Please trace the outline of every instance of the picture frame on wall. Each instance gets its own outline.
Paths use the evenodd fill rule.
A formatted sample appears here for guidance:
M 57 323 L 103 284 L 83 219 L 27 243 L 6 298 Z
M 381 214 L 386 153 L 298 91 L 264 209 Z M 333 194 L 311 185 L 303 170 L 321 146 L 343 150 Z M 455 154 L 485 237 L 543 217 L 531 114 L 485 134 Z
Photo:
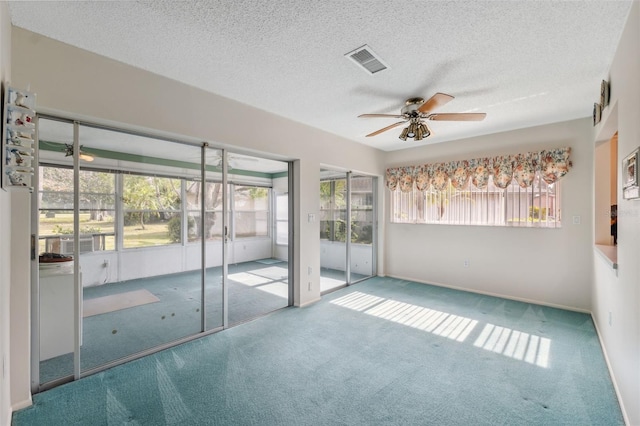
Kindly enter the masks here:
M 623 159 L 622 166 L 622 173 L 623 195 L 623 199 L 634 199 L 640 197 L 640 192 L 638 176 L 638 171 L 639 149 L 637 149 Z

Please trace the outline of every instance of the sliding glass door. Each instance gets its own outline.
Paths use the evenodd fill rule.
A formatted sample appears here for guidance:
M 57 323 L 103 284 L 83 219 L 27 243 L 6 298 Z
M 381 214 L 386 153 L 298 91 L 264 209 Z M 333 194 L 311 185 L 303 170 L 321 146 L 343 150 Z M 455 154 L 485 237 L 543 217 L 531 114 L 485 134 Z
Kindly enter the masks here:
M 321 255 L 321 292 L 325 293 L 369 277 L 376 274 L 375 252 L 376 222 L 376 177 L 357 175 L 350 172 L 333 171 L 324 168 L 321 172 L 320 193 L 320 233 Z
M 34 234 L 38 243 L 34 249 L 40 254 L 34 281 L 34 333 L 33 391 L 37 391 L 193 338 L 199 334 L 218 330 L 291 304 L 288 275 L 288 258 L 274 251 L 273 187 L 287 181 L 289 163 L 233 154 L 232 161 L 224 150 L 136 134 L 48 117 L 38 119 L 39 156 L 38 190 L 34 197 L 37 212 L 34 216 Z
M 38 262 L 33 274 L 37 279 L 32 286 L 32 296 L 34 300 L 32 346 L 35 350 L 32 362 L 32 369 L 36 372 L 32 381 L 35 385 L 55 381 L 74 374 L 74 354 L 76 330 L 80 322 L 77 311 L 80 298 L 77 292 L 73 254 L 74 248 L 74 214 L 75 208 L 74 171 L 70 162 L 67 168 L 39 167 L 36 177 L 38 191 L 36 195 L 39 208 L 36 217 L 39 236 L 37 248 Z M 73 123 L 39 119 L 39 133 L 46 138 L 48 145 L 62 148 L 55 155 L 61 159 L 65 157 L 65 148 L 73 146 L 74 134 Z M 41 162 L 48 159 L 46 153 L 40 153 Z
M 275 189 L 288 194 L 288 166 L 285 162 L 261 159 L 251 156 L 229 153 L 227 159 L 228 170 L 229 206 L 228 216 L 229 220 L 227 261 L 228 267 L 227 283 L 228 293 L 228 320 L 231 325 L 239 323 L 289 305 L 289 271 L 288 252 L 274 250 L 274 241 L 277 237 L 272 226 L 276 222 L 273 210 L 273 201 Z M 270 175 L 270 184 L 265 186 L 264 179 Z
M 348 280 L 347 269 L 347 197 L 347 176 L 345 172 L 322 169 L 321 173 L 320 190 L 320 214 L 321 276 L 321 293 L 345 286 Z

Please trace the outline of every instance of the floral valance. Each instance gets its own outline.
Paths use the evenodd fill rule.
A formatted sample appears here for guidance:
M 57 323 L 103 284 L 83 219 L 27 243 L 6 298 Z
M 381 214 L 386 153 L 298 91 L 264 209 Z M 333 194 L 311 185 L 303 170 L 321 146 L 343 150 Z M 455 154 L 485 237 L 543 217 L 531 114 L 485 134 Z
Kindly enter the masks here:
M 455 189 L 465 189 L 469 182 L 479 189 L 485 189 L 489 180 L 489 176 L 493 176 L 493 184 L 500 188 L 506 188 L 514 179 L 521 187 L 526 188 L 532 185 L 536 172 L 540 172 L 542 179 L 548 184 L 554 183 L 569 172 L 572 165 L 570 158 L 571 148 L 567 147 L 520 154 L 436 163 L 413 166 L 407 166 L 387 169 L 385 183 L 392 192 L 398 188 L 403 192 L 411 192 L 414 187 L 420 191 L 426 191 L 431 187 L 435 190 L 445 190 L 450 182 Z

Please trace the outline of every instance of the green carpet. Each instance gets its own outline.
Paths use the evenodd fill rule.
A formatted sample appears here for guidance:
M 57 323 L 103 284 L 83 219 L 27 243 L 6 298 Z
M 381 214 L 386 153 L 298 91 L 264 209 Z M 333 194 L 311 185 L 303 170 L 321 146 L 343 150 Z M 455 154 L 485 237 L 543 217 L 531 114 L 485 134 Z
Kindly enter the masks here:
M 163 425 L 167 424 L 206 425 L 602 425 L 624 424 L 594 327 L 589 315 L 387 278 L 374 278 L 330 294 L 311 307 L 282 309 L 270 315 L 35 395 L 34 406 L 14 413 L 13 425 Z

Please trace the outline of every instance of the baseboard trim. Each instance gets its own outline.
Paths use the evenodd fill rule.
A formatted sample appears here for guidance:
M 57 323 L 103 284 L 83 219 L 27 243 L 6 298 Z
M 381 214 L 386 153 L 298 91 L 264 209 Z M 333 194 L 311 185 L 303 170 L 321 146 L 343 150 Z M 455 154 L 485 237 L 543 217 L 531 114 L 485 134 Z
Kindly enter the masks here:
M 591 313 L 592 322 L 593 322 L 598 338 L 605 360 L 609 373 L 611 379 L 613 384 L 617 399 L 621 409 L 624 421 L 626 425 L 630 425 L 629 417 L 625 408 L 624 402 L 613 371 L 608 354 L 597 323 L 593 313 Z
M 321 300 L 321 297 L 318 297 L 318 298 L 311 300 L 299 305 L 296 305 L 296 307 L 302 308 L 313 304 L 316 303 Z
M 583 309 L 559 304 L 555 304 L 531 299 L 523 298 L 478 290 L 441 283 L 394 275 L 386 275 L 386 277 L 415 282 L 423 284 L 446 288 L 494 297 L 521 302 L 526 303 L 560 309 L 587 314 L 591 314 L 590 310 Z
M 16 403 L 11 405 L 10 409 L 11 413 L 10 412 L 10 417 L 11 419 L 12 412 L 18 411 L 25 408 L 32 406 L 33 404 L 31 396 L 29 396 L 29 398 L 25 400 Z

